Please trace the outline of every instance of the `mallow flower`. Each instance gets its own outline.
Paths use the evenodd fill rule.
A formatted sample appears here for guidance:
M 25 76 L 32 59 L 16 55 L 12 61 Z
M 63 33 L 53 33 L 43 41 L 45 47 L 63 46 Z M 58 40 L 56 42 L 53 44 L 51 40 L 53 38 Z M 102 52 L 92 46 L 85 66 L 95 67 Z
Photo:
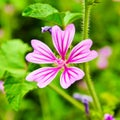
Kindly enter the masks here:
M 107 114 L 104 115 L 104 120 L 115 120 L 113 116 L 107 113 Z
M 78 67 L 70 66 L 71 64 L 76 63 L 76 64 L 81 63 L 87 62 L 91 60 L 92 60 L 98 56 L 97 52 L 94 50 L 90 50 L 90 49 L 92 45 L 92 40 L 88 39 L 84 40 L 76 45 L 71 51 L 68 57 L 66 55 L 67 52 L 73 40 L 73 39 L 75 32 L 75 28 L 73 24 L 69 24 L 65 29 L 66 30 L 61 30 L 57 25 L 52 27 L 51 30 L 52 41 L 55 48 L 59 55 L 59 57 L 56 57 L 50 48 L 44 43 L 38 40 L 33 39 L 31 42 L 31 44 L 34 50 L 33 51 L 33 52 L 27 54 L 26 59 L 27 61 L 38 64 L 54 64 L 54 67 L 43 67 L 36 70 L 30 73 L 26 78 L 26 80 L 31 81 L 35 81 L 40 88 L 42 88 L 46 86 L 56 77 L 57 73 L 61 70 L 63 70 L 61 75 L 60 78 L 60 82 L 61 86 L 65 89 L 67 88 L 76 81 L 82 79 L 84 76 L 84 72 L 80 69 Z

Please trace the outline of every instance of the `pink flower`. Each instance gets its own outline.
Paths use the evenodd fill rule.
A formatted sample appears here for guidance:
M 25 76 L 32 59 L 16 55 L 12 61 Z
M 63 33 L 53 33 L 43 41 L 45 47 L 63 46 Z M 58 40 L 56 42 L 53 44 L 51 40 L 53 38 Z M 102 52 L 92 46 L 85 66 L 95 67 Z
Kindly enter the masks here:
M 113 116 L 109 114 L 105 114 L 104 116 L 104 120 L 115 120 Z
M 98 58 L 97 64 L 98 68 L 103 69 L 105 69 L 108 65 L 108 59 L 111 54 L 112 54 L 112 50 L 111 47 L 107 46 L 106 46 L 102 48 L 101 48 L 98 53 L 99 57 Z
M 4 92 L 4 85 L 3 87 L 4 82 L 2 81 L 0 81 L 0 91 Z
M 56 57 L 48 46 L 42 42 L 37 40 L 33 40 L 32 39 L 31 44 L 34 50 L 31 54 L 30 52 L 26 57 L 26 60 L 33 63 L 40 64 L 45 64 L 43 63 L 52 64 L 50 63 L 55 64 L 55 67 L 46 67 L 40 68 L 36 70 L 29 74 L 26 78 L 26 80 L 30 81 L 34 81 L 37 82 L 39 87 L 42 88 L 48 85 L 56 76 L 58 72 L 62 69 L 63 69 L 63 71 L 60 77 L 60 83 L 63 88 L 67 88 L 76 81 L 82 79 L 84 76 L 84 72 L 80 69 L 76 67 L 71 67 L 68 65 L 75 63 L 83 63 L 92 60 L 97 57 L 97 52 L 93 50 L 89 50 L 92 45 L 92 41 L 89 39 L 83 41 L 77 44 L 71 51 L 68 58 L 67 59 L 66 54 L 71 44 L 75 33 L 75 29 L 73 24 L 69 24 L 71 25 L 68 25 L 64 31 L 63 31 L 57 26 L 52 27 L 51 31 L 52 39 L 55 49 L 56 49 L 60 56 L 60 58 L 58 58 Z

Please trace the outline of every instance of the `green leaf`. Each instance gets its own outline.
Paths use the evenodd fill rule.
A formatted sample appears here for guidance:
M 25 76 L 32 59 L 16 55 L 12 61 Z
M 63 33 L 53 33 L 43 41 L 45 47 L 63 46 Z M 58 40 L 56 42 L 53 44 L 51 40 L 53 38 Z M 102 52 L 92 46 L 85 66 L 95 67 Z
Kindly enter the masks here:
M 16 40 L 12 40 L 5 42 L 2 44 L 1 43 L 0 50 L 0 69 L 2 72 L 5 71 L 3 72 L 7 71 L 11 73 L 22 74 L 24 74 L 26 70 L 24 69 L 26 69 L 25 54 L 29 49 L 30 51 L 30 47 L 26 44 L 21 41 L 22 40 L 17 39 Z
M 0 79 L 2 79 L 4 75 L 5 72 L 1 67 L 0 72 Z
M 77 19 L 81 18 L 82 14 L 78 13 L 72 13 L 68 11 L 69 12 L 60 12 L 56 9 L 49 5 L 47 4 L 38 3 L 31 5 L 26 8 L 23 12 L 22 15 L 25 16 L 31 17 L 47 21 L 52 22 L 61 26 L 65 26 L 70 23 L 76 20 Z
M 40 19 L 45 18 L 50 15 L 59 12 L 57 10 L 48 4 L 36 3 L 37 4 L 33 4 L 27 7 L 24 11 L 22 15 L 24 16 L 28 16 Z
M 63 24 L 63 19 L 65 15 L 64 13 L 55 13 L 51 15 L 46 18 L 47 21 L 50 21 L 55 23 L 61 26 L 63 26 L 64 22 Z
M 82 14 L 78 13 L 72 13 L 68 11 L 65 13 L 64 22 L 64 24 L 65 26 L 70 23 L 75 21 L 76 20 L 81 18 L 82 16 Z
M 33 4 L 29 6 L 24 10 L 22 14 L 23 16 L 27 16 L 39 19 L 48 21 L 56 23 L 60 25 L 62 24 L 61 17 L 61 16 L 58 11 L 58 10 L 54 8 L 48 4 L 36 3 L 37 4 Z
M 8 75 L 6 78 L 4 85 L 6 96 L 10 104 L 13 109 L 18 110 L 20 108 L 20 104 L 22 100 L 22 99 L 26 93 L 30 91 L 31 90 L 36 88 L 36 83 L 32 82 L 28 82 L 23 78 L 25 77 L 19 77 L 11 75 Z
M 28 50 L 30 50 L 30 47 L 26 44 L 21 41 L 22 40 L 17 39 L 16 40 L 12 40 L 5 42 L 2 45 L 1 43 L 0 54 L 0 77 L 4 79 L 5 79 L 4 87 L 5 89 L 6 96 L 11 106 L 16 110 L 18 110 L 23 97 L 27 92 L 35 88 L 36 88 L 36 84 L 31 82 L 27 82 L 25 79 L 26 72 L 26 68 L 25 55 Z M 10 74 L 7 74 L 8 73 Z

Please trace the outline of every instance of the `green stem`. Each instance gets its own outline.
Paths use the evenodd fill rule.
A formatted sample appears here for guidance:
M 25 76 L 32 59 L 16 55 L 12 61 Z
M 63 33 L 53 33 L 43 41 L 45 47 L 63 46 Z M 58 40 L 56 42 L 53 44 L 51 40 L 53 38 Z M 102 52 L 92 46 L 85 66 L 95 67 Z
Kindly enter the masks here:
M 41 106 L 43 117 L 44 120 L 51 120 L 50 114 L 49 103 L 48 105 L 46 94 L 47 94 L 45 90 L 40 91 L 42 90 L 40 90 L 39 93 L 39 98 L 41 105 Z
M 89 18 L 91 7 L 91 6 L 86 5 L 86 1 L 84 4 L 85 4 L 84 7 L 83 20 L 83 39 L 84 39 L 88 38 L 89 26 Z
M 89 64 L 88 63 L 84 63 L 84 70 L 86 77 L 85 75 L 85 80 L 88 87 L 90 93 L 93 99 L 94 104 L 96 109 L 98 110 L 98 113 L 99 111 L 101 115 L 102 113 L 102 111 L 101 106 L 96 93 L 95 90 L 95 89 L 92 82 L 90 75 Z M 83 24 L 84 25 L 83 28 L 83 39 L 87 39 L 88 38 L 89 26 L 89 18 L 90 12 L 92 5 L 88 5 L 88 0 L 85 0 L 84 2 L 84 6 L 85 10 L 84 8 Z
M 50 89 L 51 88 L 59 94 L 68 101 L 76 107 L 82 111 L 84 111 L 84 106 L 79 102 L 72 97 L 70 96 L 65 92 L 61 89 L 52 84 L 49 84 Z
M 93 85 L 92 80 L 91 80 L 89 72 L 90 72 L 88 63 L 85 63 L 84 66 L 85 76 L 86 74 L 85 78 L 89 91 L 93 99 L 95 107 L 101 114 L 102 112 L 101 105 L 100 105 L 97 95 L 95 91 L 95 89 Z

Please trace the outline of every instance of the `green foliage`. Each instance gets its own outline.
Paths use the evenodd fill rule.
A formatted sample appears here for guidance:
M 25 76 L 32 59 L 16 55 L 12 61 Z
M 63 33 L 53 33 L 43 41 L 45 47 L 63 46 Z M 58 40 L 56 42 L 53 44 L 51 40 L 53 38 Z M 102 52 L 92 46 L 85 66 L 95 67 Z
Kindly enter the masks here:
M 92 5 L 96 3 L 99 3 L 101 1 L 99 0 L 85 0 L 86 4 L 88 5 Z
M 26 44 L 21 41 L 23 40 L 15 39 L 13 40 L 12 40 L 5 42 L 2 44 L 1 43 L 0 52 L 0 69 L 2 72 L 5 71 L 3 72 L 7 71 L 11 73 L 22 74 L 24 74 L 26 67 L 26 63 L 24 58 L 25 54 L 29 49 L 30 51 L 30 47 Z
M 76 19 L 80 19 L 82 15 L 79 13 L 72 13 L 68 11 L 69 12 L 60 12 L 56 9 L 49 5 L 47 4 L 38 3 L 31 5 L 27 7 L 24 11 L 22 15 L 25 16 L 31 17 L 47 21 L 55 23 L 61 26 L 65 26 L 70 23 L 75 21 Z
M 65 13 L 64 21 L 64 25 L 66 25 L 73 22 L 77 19 L 79 19 L 83 16 L 82 15 L 81 13 L 72 13 L 68 11 Z
M 25 54 L 32 49 L 28 45 L 31 39 L 39 39 L 46 43 L 51 48 L 53 48 L 52 40 L 51 39 L 51 35 L 48 33 L 40 34 L 40 27 L 46 25 L 51 26 L 56 25 L 60 25 L 63 29 L 68 24 L 74 22 L 76 29 L 76 33 L 72 45 L 78 44 L 82 39 L 82 12 L 84 9 L 81 0 L 57 0 L 56 2 L 53 0 L 19 0 L 21 1 L 13 0 L 0 0 L 0 80 L 4 81 L 5 92 L 0 91 L 0 120 L 7 120 L 9 117 L 12 120 L 34 120 L 32 119 L 41 120 L 62 120 L 87 120 L 86 116 L 54 91 L 47 87 L 43 89 L 36 89 L 36 83 L 30 82 L 25 81 L 26 73 L 33 71 L 38 68 L 46 65 L 31 64 L 26 63 L 25 58 Z M 98 50 L 106 45 L 111 47 L 112 51 L 112 55 L 108 58 L 108 67 L 102 70 L 96 67 L 96 63 L 97 59 L 90 62 L 90 69 L 91 77 L 95 86 L 104 113 L 109 113 L 112 115 L 114 115 L 116 120 L 120 120 L 120 61 L 120 34 L 120 2 L 116 2 L 112 0 L 86 0 L 90 5 L 95 3 L 92 9 L 91 13 L 89 37 L 93 40 L 93 49 Z M 90 92 L 86 88 L 86 86 L 83 81 L 79 81 L 81 82 L 77 82 L 66 91 L 65 92 L 72 96 L 73 92 L 88 93 Z M 92 104 L 90 104 L 90 115 L 93 116 L 92 120 L 97 120 L 98 111 L 93 110 Z M 60 77 L 58 77 L 52 82 L 57 82 L 56 86 L 60 85 L 59 81 Z M 8 39 L 7 35 L 10 35 L 11 40 Z M 23 16 L 27 16 L 25 17 L 20 16 L 23 10 Z M 9 11 L 13 10 L 12 16 Z M 17 112 L 12 109 L 18 110 Z M 21 38 L 19 39 L 13 39 L 15 38 Z M 40 3 L 35 3 L 35 1 Z M 10 104 L 9 106 L 8 101 Z M 54 51 L 54 49 L 51 50 Z
M 10 104 L 13 109 L 18 110 L 20 108 L 20 104 L 22 100 L 22 99 L 26 93 L 35 88 L 36 88 L 36 84 L 31 82 L 27 82 L 24 77 L 20 76 L 17 76 L 16 74 L 14 75 L 9 75 L 7 76 L 4 84 L 6 95 L 7 98 Z
M 45 4 L 38 3 L 31 5 L 26 8 L 23 13 L 23 16 L 28 16 L 37 18 L 42 19 L 43 19 L 48 16 L 50 15 L 58 12 L 58 10 L 52 7 L 48 4 Z
M 18 110 L 20 106 L 21 101 L 24 95 L 30 90 L 34 88 L 36 88 L 36 84 L 25 81 L 26 69 L 26 63 L 24 59 L 25 53 L 31 48 L 26 44 L 21 41 L 21 40 L 15 39 L 17 40 L 12 40 L 5 42 L 1 45 L 0 54 L 0 67 L 1 73 L 0 77 L 5 79 L 5 84 L 4 84 L 6 95 L 7 98 L 12 107 L 16 110 Z M 6 76 L 7 74 L 7 77 L 5 77 Z
M 53 22 L 54 22 L 58 21 L 58 24 L 59 24 L 58 18 L 59 20 L 59 17 L 58 10 L 54 8 L 48 4 L 37 3 L 32 5 L 31 5 L 25 8 L 25 9 L 22 15 L 25 16 L 27 16 L 39 19 L 46 20 L 47 18 L 48 22 L 50 19 L 50 22 L 53 18 Z

